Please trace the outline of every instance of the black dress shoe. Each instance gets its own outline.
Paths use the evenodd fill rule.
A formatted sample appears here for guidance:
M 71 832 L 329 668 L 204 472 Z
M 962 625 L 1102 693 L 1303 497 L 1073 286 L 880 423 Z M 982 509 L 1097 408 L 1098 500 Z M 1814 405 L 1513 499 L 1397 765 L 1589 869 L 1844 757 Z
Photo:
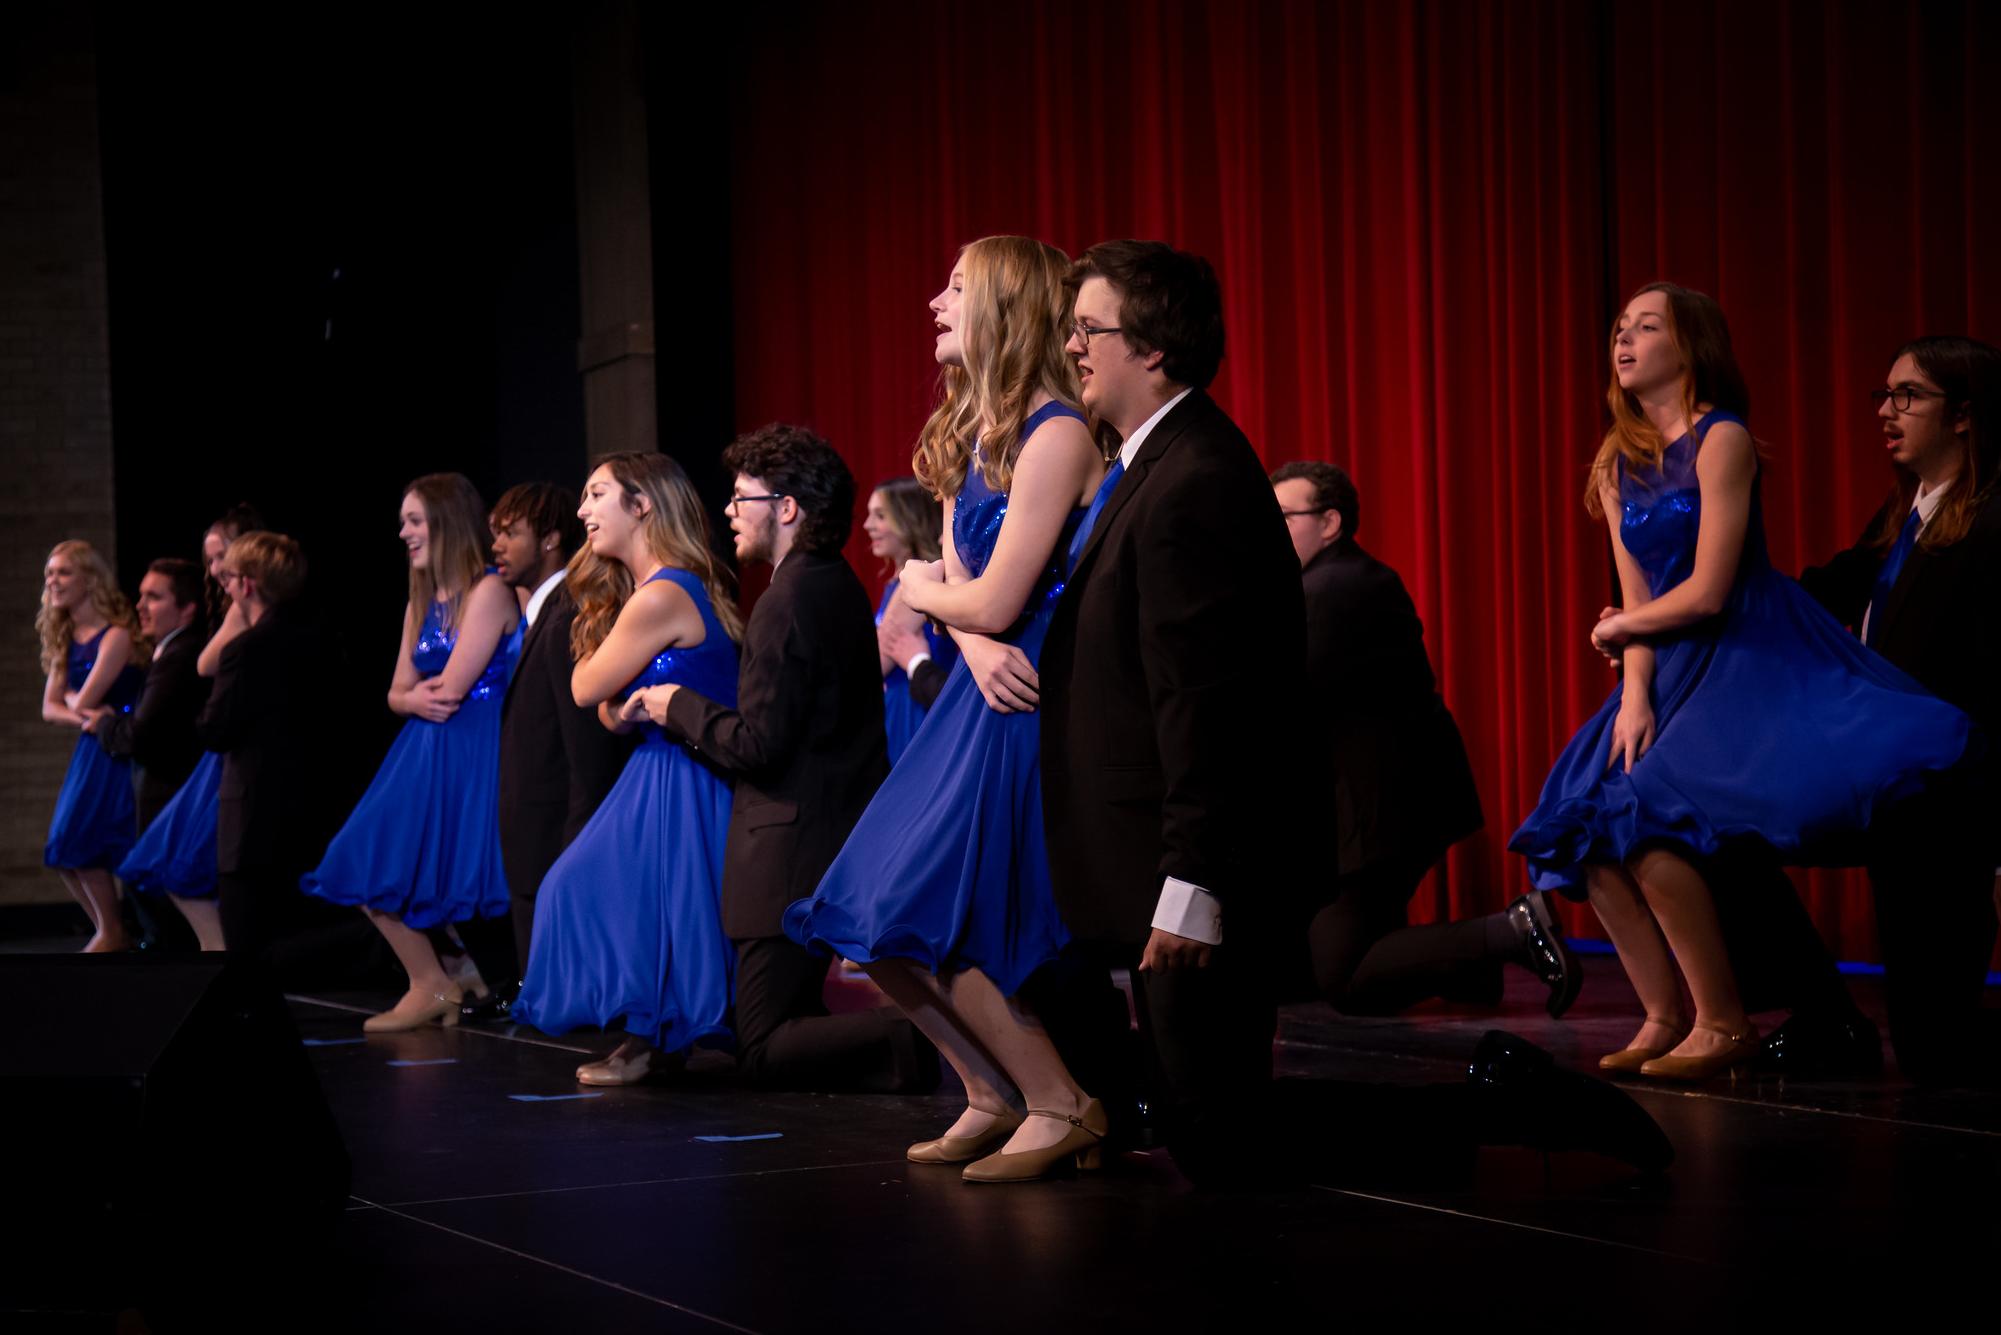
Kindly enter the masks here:
M 1490 1029 L 1478 1043 L 1467 1076 L 1481 1095 L 1481 1141 L 1490 1144 L 1517 1144 L 1547 1151 L 1581 1150 L 1604 1154 L 1649 1174 L 1664 1169 L 1674 1158 L 1674 1148 L 1657 1124 L 1628 1094 L 1616 1086 L 1558 1067 L 1549 1053 L 1519 1036 Z
M 1542 893 L 1531 893 L 1514 900 L 1505 911 L 1521 942 L 1521 962 L 1550 988 L 1545 1008 L 1552 1018 L 1559 1018 L 1577 998 L 1583 982 L 1582 965 L 1563 941 L 1561 927 Z
M 1845 1014 L 1797 1014 L 1779 1025 L 1763 1040 L 1754 1064 L 1757 1071 L 1803 1079 L 1865 1079 L 1880 1076 L 1883 1063 L 1881 1035 L 1874 1023 L 1858 1011 Z
M 509 990 L 493 989 L 484 996 L 476 998 L 468 997 L 460 1007 L 460 1019 L 462 1023 L 480 1024 L 485 1023 L 506 1023 L 511 1021 L 511 1006 L 519 988 Z

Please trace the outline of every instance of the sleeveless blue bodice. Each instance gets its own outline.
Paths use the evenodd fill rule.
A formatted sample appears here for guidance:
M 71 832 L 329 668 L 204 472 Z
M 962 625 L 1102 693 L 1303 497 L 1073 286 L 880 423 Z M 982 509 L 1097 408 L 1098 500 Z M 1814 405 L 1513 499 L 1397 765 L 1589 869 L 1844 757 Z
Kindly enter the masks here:
M 94 667 L 108 625 L 86 641 L 73 641 L 68 650 L 66 661 L 66 675 L 67 689 L 80 692 Z M 146 673 L 143 667 L 129 663 L 120 672 L 101 703 L 120 712 L 129 712 L 143 690 Z
M 1696 464 L 1701 439 L 1719 422 L 1746 425 L 1740 417 L 1717 409 L 1699 419 L 1693 429 L 1666 447 L 1658 473 L 1629 474 L 1620 460 L 1621 540 L 1648 577 L 1651 596 L 1658 597 L 1692 575 L 1702 512 Z M 1770 565 L 1763 529 L 1756 481 L 1737 578 Z
M 700 645 L 670 647 L 659 652 L 614 699 L 621 702 L 639 689 L 675 683 L 733 709 L 737 700 L 739 650 L 716 616 L 710 595 L 698 576 L 678 568 L 664 567 L 645 582 L 668 579 L 691 597 L 702 616 L 706 636 Z M 638 729 L 646 741 L 662 736 L 660 728 L 649 721 Z
M 458 628 L 445 625 L 446 602 L 434 601 L 427 611 L 412 649 L 412 662 L 420 677 L 427 679 L 438 675 L 446 668 L 458 638 Z M 492 657 L 467 695 L 467 700 L 497 700 L 504 696 L 509 678 L 518 658 L 523 638 L 523 622 L 518 617 L 515 624 L 500 640 Z
M 1009 495 L 992 490 L 980 470 L 983 452 L 976 446 L 973 460 L 953 506 L 952 529 L 955 548 L 970 576 L 978 579 L 993 556 L 1008 511 Z M 1065 586 L 1071 541 L 1088 507 L 1077 507 L 1066 519 L 1062 532 L 1016 623 L 1000 639 L 1016 643 L 1031 625 L 1048 619 Z M 1076 410 L 1053 400 L 1024 420 L 1018 437 L 1024 441 L 1044 422 L 1059 415 L 1084 420 Z

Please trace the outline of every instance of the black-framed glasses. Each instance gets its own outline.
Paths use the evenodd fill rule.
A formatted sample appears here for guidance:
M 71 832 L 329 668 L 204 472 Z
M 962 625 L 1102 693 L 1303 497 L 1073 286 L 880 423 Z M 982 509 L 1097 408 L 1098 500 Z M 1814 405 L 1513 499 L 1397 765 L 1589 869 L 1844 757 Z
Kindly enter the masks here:
M 1095 327 L 1078 320 L 1070 326 L 1070 336 L 1080 342 L 1088 353 L 1091 338 L 1103 335 L 1122 334 L 1122 329 L 1117 327 Z
M 1887 399 L 1895 410 L 1901 412 L 1910 411 L 1914 401 L 1920 399 L 1945 397 L 1942 393 L 1921 389 L 1911 386 L 1900 386 L 1893 388 L 1879 388 L 1868 392 L 1872 406 L 1879 408 Z
M 1335 509 L 1334 505 L 1304 509 L 1292 510 L 1280 509 L 1282 517 L 1287 518 L 1325 514 Z
M 755 495 L 733 494 L 723 508 L 727 511 L 736 509 L 744 502 L 773 502 L 785 498 L 786 494 L 782 493 L 775 493 Z

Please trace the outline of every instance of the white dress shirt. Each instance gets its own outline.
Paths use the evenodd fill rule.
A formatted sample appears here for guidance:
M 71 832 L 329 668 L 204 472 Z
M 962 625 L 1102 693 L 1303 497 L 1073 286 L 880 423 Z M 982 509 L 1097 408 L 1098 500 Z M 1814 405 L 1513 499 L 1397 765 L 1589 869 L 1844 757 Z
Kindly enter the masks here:
M 532 627 L 542 608 L 557 586 L 565 576 L 566 570 L 560 569 L 539 585 L 531 595 L 524 610 L 524 620 L 528 626 Z
M 1190 393 L 1190 389 L 1184 389 L 1167 401 L 1139 426 L 1123 444 L 1120 453 L 1121 466 L 1128 469 L 1141 446 L 1154 427 L 1178 404 Z

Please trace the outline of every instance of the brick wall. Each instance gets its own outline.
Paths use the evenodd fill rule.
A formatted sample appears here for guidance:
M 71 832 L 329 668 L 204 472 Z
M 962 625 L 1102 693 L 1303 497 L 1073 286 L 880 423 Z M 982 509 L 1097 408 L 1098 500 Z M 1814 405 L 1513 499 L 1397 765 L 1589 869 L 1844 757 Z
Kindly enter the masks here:
M 89 4 L 0 7 L 0 175 L 0 905 L 65 898 L 59 883 L 40 863 L 47 824 L 76 734 L 42 723 L 39 713 L 42 686 L 32 626 L 39 599 L 41 566 L 51 545 L 67 537 L 86 538 L 115 560 L 107 319 L 96 77 Z

